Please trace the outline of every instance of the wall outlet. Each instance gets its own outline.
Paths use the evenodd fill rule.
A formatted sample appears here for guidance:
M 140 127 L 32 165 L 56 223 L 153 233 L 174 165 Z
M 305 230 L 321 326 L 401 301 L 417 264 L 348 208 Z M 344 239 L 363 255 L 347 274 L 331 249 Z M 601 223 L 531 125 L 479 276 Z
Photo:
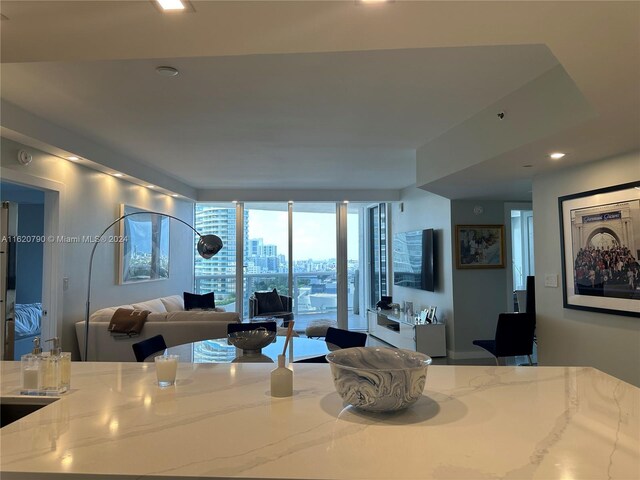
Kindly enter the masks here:
M 558 286 L 558 275 L 556 274 L 545 274 L 544 281 L 544 286 L 546 287 L 550 287 L 557 288 Z

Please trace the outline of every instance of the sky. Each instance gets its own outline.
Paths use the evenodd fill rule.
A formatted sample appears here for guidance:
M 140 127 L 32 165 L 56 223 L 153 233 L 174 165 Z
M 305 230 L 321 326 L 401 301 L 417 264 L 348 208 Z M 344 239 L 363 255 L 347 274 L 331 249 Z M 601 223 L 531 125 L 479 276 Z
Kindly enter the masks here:
M 304 260 L 308 259 L 321 260 L 336 258 L 336 213 L 310 213 L 293 211 L 293 252 L 294 260 Z M 249 209 L 249 239 L 263 238 L 263 244 L 277 244 L 279 254 L 287 255 L 287 212 L 277 211 L 253 210 Z M 348 260 L 358 260 L 359 236 L 358 214 L 349 214 L 347 219 L 348 251 Z

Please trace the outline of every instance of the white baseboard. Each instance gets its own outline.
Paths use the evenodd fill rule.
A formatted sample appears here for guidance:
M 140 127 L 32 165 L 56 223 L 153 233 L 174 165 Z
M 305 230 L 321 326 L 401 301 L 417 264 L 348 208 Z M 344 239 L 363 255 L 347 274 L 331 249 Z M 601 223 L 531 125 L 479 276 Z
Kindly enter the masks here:
M 447 350 L 447 357 L 456 360 L 476 359 L 491 358 L 496 358 L 488 352 L 484 350 L 461 351 Z

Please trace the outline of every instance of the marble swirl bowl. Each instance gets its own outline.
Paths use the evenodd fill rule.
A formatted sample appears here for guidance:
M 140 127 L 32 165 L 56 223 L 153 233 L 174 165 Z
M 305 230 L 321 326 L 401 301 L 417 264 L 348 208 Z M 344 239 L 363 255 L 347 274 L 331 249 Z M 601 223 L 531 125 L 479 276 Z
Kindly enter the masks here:
M 425 384 L 428 365 L 432 362 L 430 357 L 422 353 L 401 349 L 382 347 L 356 347 L 331 352 L 326 357 L 330 365 L 336 390 L 345 402 L 361 410 L 373 412 L 389 412 L 404 409 L 415 403 L 422 394 Z
M 261 327 L 257 329 L 233 332 L 227 335 L 229 343 L 234 346 L 243 350 L 243 353 L 260 353 L 261 349 L 273 342 L 276 336 L 276 331 L 271 331 Z

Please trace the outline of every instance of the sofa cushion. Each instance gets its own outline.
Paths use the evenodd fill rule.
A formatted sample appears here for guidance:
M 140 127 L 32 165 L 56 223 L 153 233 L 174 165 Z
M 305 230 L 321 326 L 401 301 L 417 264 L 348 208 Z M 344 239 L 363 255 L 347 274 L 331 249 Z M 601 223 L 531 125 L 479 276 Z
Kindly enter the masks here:
M 171 296 L 165 297 L 160 298 L 160 299 L 164 305 L 167 312 L 181 311 L 185 310 L 184 306 L 184 302 L 182 296 L 178 295 Z
M 113 315 L 118 308 L 133 309 L 135 308 L 131 305 L 120 305 L 122 306 L 109 307 L 98 310 L 91 314 L 89 321 L 92 322 L 110 322 Z
M 215 309 L 215 301 L 214 292 L 209 293 L 200 295 L 187 292 L 184 292 L 184 309 L 188 311 L 188 310 L 199 309 Z
M 258 305 L 257 313 L 259 314 L 273 312 L 282 312 L 284 308 L 282 301 L 275 287 L 272 292 L 255 292 L 254 296 L 255 295 Z
M 231 322 L 235 323 L 240 322 L 239 314 L 235 312 L 198 311 L 183 311 L 179 312 L 171 312 L 164 314 L 164 318 L 159 315 L 149 315 L 149 321 L 163 320 L 168 322 L 185 321 L 218 321 L 227 323 Z
M 168 312 L 160 298 L 155 298 L 157 299 L 153 299 L 138 303 L 132 305 L 134 309 L 139 310 L 147 310 L 153 313 Z

